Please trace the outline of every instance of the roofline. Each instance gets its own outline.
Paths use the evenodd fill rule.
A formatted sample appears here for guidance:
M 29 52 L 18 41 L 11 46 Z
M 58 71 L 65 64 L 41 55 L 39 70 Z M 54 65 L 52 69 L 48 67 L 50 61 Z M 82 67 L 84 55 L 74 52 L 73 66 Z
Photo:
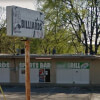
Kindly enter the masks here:
M 51 55 L 47 54 L 48 55 L 44 54 L 46 55 L 41 54 L 43 55 L 34 54 L 30 54 L 30 58 L 40 59 L 38 58 L 42 59 L 43 58 L 47 59 L 45 58 L 50 59 L 55 59 L 59 58 L 60 60 L 60 58 L 65 59 L 63 58 L 68 59 L 78 58 L 81 59 L 79 58 L 84 59 L 100 59 L 100 56 L 98 55 L 82 55 L 72 54 L 74 55 L 69 54 L 65 55 L 66 54 L 54 54 L 56 55 L 49 54 Z M 0 54 L 0 58 L 25 58 L 25 54 L 16 55 L 8 54 Z

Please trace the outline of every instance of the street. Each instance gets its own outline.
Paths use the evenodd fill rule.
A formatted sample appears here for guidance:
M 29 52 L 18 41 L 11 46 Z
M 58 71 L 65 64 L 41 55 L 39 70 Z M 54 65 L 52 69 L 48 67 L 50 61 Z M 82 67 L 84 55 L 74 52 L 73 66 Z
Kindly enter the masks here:
M 98 87 L 94 88 L 82 87 L 64 87 L 66 88 L 62 87 L 50 87 L 34 88 L 32 86 L 31 91 L 31 100 L 100 100 L 100 88 Z M 25 88 L 23 87 L 3 87 L 4 94 L 7 100 L 25 100 Z M 0 92 L 0 100 L 4 100 L 3 97 L 3 96 Z

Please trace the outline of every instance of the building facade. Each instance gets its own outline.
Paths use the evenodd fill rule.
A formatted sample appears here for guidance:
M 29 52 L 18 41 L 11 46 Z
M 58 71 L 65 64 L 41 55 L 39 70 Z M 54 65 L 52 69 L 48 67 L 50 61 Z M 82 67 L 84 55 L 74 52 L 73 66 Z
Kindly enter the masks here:
M 30 55 L 30 79 L 31 83 L 40 83 L 65 84 L 75 85 L 79 84 L 86 85 L 100 85 L 100 77 L 99 79 L 100 71 L 100 58 L 99 56 L 85 55 Z M 11 84 L 21 84 L 25 83 L 25 55 L 0 55 L 0 83 Z

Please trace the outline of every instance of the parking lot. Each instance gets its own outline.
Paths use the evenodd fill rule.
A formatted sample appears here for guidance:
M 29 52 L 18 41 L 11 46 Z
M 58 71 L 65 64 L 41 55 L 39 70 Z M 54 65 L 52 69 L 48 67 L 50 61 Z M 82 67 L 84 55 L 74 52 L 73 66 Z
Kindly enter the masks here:
M 95 88 L 91 87 L 93 88 L 89 87 L 46 87 L 38 88 L 40 87 L 36 88 L 32 87 L 31 90 L 31 100 L 100 100 L 100 87 L 93 87 Z M 2 88 L 4 92 L 5 96 L 7 100 L 25 100 L 25 88 L 23 87 L 5 87 L 3 86 Z M 4 100 L 3 97 L 3 96 L 0 92 L 0 100 Z

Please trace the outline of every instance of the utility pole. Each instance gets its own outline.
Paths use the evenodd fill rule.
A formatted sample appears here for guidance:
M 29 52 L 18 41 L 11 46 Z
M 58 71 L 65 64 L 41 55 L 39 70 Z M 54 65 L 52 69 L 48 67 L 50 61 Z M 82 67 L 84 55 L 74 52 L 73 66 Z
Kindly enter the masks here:
M 25 41 L 25 79 L 26 93 L 26 100 L 30 100 L 30 42 L 27 38 Z

